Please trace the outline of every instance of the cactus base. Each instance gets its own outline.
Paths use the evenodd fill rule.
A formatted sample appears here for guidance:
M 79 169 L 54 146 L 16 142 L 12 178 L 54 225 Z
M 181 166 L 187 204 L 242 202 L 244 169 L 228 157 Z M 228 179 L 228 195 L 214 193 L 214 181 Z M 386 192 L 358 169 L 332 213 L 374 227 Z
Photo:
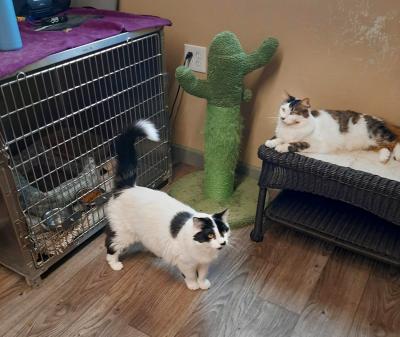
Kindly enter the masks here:
M 172 184 L 169 193 L 171 196 L 189 205 L 198 211 L 209 213 L 220 211 L 226 208 L 230 209 L 229 222 L 232 229 L 254 224 L 255 214 L 257 204 L 258 190 L 257 180 L 250 177 L 239 177 L 237 185 L 232 195 L 228 200 L 219 202 L 204 197 L 203 190 L 204 171 L 199 171 L 187 175 Z

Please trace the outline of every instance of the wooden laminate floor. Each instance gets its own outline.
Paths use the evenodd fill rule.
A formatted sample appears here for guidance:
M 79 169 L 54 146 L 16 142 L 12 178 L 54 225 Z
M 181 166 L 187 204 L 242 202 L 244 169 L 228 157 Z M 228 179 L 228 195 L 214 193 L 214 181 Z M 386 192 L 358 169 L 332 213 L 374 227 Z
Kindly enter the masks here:
M 161 260 L 139 249 L 132 251 L 124 260 L 124 269 L 119 272 L 111 271 L 105 260 L 104 233 L 98 236 L 81 249 L 47 277 L 40 288 L 32 289 L 27 286 L 22 278 L 0 266 L 0 336 L 94 336 L 117 337 L 121 336 L 144 337 L 236 336 L 341 337 L 400 336 L 400 271 L 294 232 L 275 224 L 268 232 L 263 243 L 254 243 L 249 240 L 250 227 L 233 231 L 231 246 L 223 250 L 219 260 L 212 266 L 209 276 L 213 286 L 207 291 L 188 291 L 178 271 L 163 264 Z M 191 170 L 182 167 L 180 175 Z

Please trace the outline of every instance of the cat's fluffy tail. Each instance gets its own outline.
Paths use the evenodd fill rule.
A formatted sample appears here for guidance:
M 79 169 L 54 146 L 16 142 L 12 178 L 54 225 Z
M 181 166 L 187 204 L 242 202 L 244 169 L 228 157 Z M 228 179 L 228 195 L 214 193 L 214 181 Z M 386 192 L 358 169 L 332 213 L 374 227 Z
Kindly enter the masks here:
M 159 136 L 158 131 L 155 127 L 154 124 L 146 120 L 139 120 L 134 126 L 129 128 L 117 138 L 116 143 L 117 165 L 115 180 L 115 189 L 117 190 L 134 186 L 136 181 L 137 156 L 134 145 L 135 142 L 138 137 L 145 137 L 153 141 L 159 141 Z

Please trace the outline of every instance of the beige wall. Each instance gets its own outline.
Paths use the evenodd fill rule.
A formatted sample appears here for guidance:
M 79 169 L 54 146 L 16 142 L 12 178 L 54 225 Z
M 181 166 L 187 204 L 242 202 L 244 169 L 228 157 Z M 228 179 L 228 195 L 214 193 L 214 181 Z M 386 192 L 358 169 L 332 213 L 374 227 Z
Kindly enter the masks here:
M 224 30 L 231 30 L 237 34 L 245 50 L 250 51 L 256 48 L 265 37 L 274 36 L 280 40 L 280 49 L 272 64 L 247 76 L 245 81 L 255 94 L 254 102 L 242 106 L 246 123 L 243 139 L 242 161 L 251 165 L 260 166 L 256 154 L 258 146 L 273 134 L 276 113 L 284 88 L 294 95 L 310 97 L 314 108 L 324 108 L 350 109 L 380 116 L 400 125 L 400 36 L 400 0 L 301 0 L 220 0 L 187 1 L 171 0 L 121 0 L 120 7 L 122 11 L 151 14 L 169 18 L 174 26 L 165 29 L 166 41 L 167 70 L 172 77 L 171 96 L 175 93 L 174 70 L 182 61 L 184 43 L 207 46 L 215 34 Z M 205 100 L 184 94 L 174 132 L 175 142 L 190 148 L 202 150 Z

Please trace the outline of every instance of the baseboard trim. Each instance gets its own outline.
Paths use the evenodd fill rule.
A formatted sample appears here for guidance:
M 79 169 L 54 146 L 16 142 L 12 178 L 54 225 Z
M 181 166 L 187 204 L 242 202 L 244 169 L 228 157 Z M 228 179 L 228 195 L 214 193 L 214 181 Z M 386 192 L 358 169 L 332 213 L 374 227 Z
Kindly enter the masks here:
M 194 166 L 198 168 L 203 168 L 204 164 L 204 157 L 202 152 L 198 150 L 194 149 L 188 148 L 184 146 L 176 144 L 172 144 L 172 160 L 174 165 L 176 164 L 183 163 Z M 236 172 L 239 174 L 249 176 L 258 179 L 260 174 L 261 169 L 241 162 L 239 162 L 237 166 Z

